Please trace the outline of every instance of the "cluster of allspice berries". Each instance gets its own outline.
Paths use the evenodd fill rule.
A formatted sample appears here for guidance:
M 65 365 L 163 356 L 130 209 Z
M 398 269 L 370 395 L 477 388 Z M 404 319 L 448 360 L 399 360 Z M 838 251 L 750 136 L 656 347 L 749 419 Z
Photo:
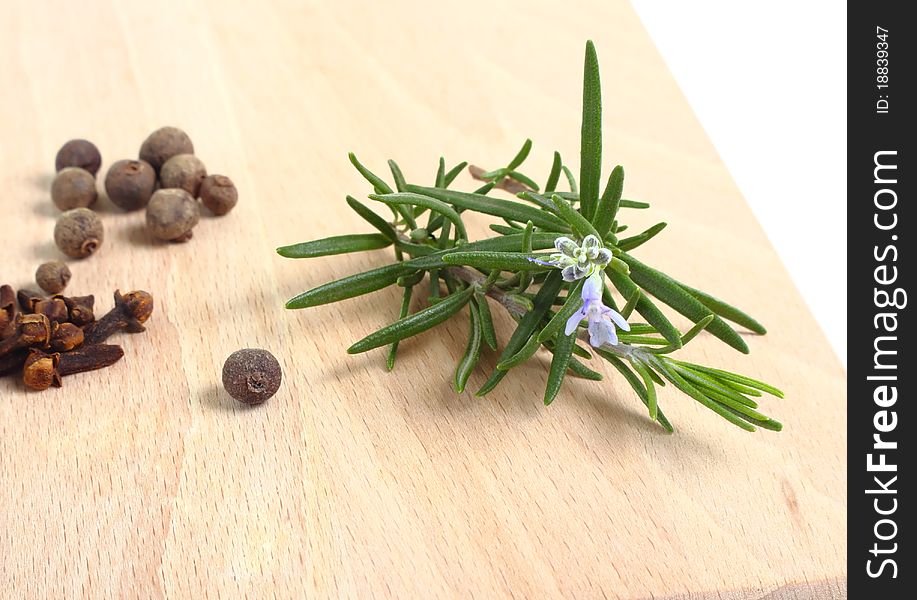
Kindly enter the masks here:
M 208 175 L 205 165 L 194 153 L 193 143 L 185 132 L 175 127 L 162 127 L 149 135 L 140 147 L 138 159 L 118 160 L 110 166 L 104 180 L 104 191 L 113 204 L 125 211 L 146 210 L 146 224 L 151 235 L 161 241 L 181 242 L 189 240 L 199 220 L 201 204 L 217 216 L 225 215 L 234 208 L 238 200 L 237 188 L 228 177 L 221 175 Z M 64 254 L 72 258 L 86 258 L 96 251 L 104 239 L 104 229 L 101 219 L 91 208 L 98 198 L 95 177 L 101 165 L 101 156 L 96 146 L 87 140 L 77 139 L 66 142 L 56 156 L 57 174 L 52 184 L 51 194 L 54 204 L 63 211 L 55 228 L 55 242 Z
M 118 290 L 114 294 L 115 307 L 96 320 L 93 296 L 69 297 L 58 294 L 48 297 L 29 290 L 14 291 L 9 285 L 1 285 L 0 290 L 0 376 L 21 373 L 24 384 L 32 390 L 45 390 L 52 386 L 61 387 L 63 377 L 110 366 L 122 358 L 124 353 L 120 346 L 104 343 L 114 334 L 120 331 L 135 333 L 144 331 L 144 324 L 151 316 L 153 309 L 153 297 L 145 291 L 134 291 L 122 295 Z

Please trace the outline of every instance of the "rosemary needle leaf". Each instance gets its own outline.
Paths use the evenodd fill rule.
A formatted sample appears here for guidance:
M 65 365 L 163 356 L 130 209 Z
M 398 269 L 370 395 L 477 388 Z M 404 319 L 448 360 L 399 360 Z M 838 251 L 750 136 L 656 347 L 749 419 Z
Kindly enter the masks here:
M 347 204 L 360 216 L 365 220 L 372 225 L 388 238 L 394 242 L 398 240 L 397 234 L 392 226 L 381 217 L 366 206 L 351 196 L 346 197 Z
M 424 207 L 442 215 L 454 224 L 460 237 L 467 240 L 467 234 L 462 220 L 458 213 L 450 206 L 444 202 L 424 195 L 407 192 L 403 193 L 390 193 L 382 195 L 373 194 L 368 195 L 371 199 L 392 205 L 408 205 Z
M 642 379 L 647 393 L 649 415 L 652 420 L 657 420 L 658 414 L 658 401 L 653 380 L 649 374 L 648 369 L 643 363 L 636 359 L 630 362 Z
M 483 334 L 482 326 L 480 316 L 474 303 L 469 303 L 470 315 L 469 338 L 463 355 L 457 366 L 454 377 L 454 390 L 459 393 L 463 392 L 470 375 L 479 361 L 481 353 L 481 345 Z
M 678 283 L 682 288 L 717 315 L 748 329 L 753 332 L 762 335 L 767 333 L 765 327 L 752 317 L 739 309 L 730 305 L 725 302 L 694 288 Z
M 639 286 L 696 323 L 712 313 L 708 308 L 687 292 L 674 280 L 668 276 L 640 262 L 627 254 L 622 253 L 619 257 L 631 268 L 630 278 Z M 719 317 L 714 316 L 714 320 L 706 327 L 709 332 L 732 347 L 746 354 L 749 352 L 748 346 L 738 333 Z M 680 343 L 675 347 L 681 347 Z
M 551 404 L 559 392 L 566 374 L 577 338 L 575 332 L 571 334 L 560 336 L 555 346 L 553 359 L 550 367 L 544 399 L 544 404 L 547 405 Z
M 298 309 L 311 307 L 351 298 L 375 291 L 396 283 L 399 277 L 413 273 L 417 269 L 410 266 L 413 261 L 405 261 L 392 264 L 330 282 L 307 291 L 293 298 L 286 303 L 286 309 Z
M 566 200 L 555 194 L 551 197 L 553 202 L 556 206 L 560 215 L 572 229 L 576 234 L 583 238 L 589 235 L 595 235 L 599 240 L 603 239 L 585 216 L 573 208 Z
M 589 368 L 575 358 L 571 357 L 568 367 L 568 370 L 574 375 L 581 378 L 593 381 L 601 381 L 605 378 L 602 374 Z
M 557 206 L 549 199 L 533 191 L 526 191 L 516 194 L 518 198 L 531 202 L 537 205 L 541 208 L 552 213 L 557 214 L 558 212 Z
M 683 366 L 687 366 L 695 370 L 711 374 L 725 380 L 735 382 L 753 388 L 780 398 L 784 398 L 784 393 L 780 390 L 763 382 L 741 375 L 710 367 L 689 363 L 679 361 Z
M 623 251 L 629 251 L 638 247 L 651 239 L 660 232 L 668 225 L 664 222 L 660 222 L 637 235 L 621 239 L 616 246 Z
M 446 187 L 445 182 L 445 161 L 444 157 L 440 157 L 439 160 L 437 172 L 435 179 L 435 187 L 440 188 Z
M 559 152 L 555 151 L 554 154 L 552 166 L 549 176 L 544 189 L 546 194 L 555 191 L 558 183 L 561 172 L 562 162 L 561 156 Z
M 563 329 L 568 319 L 582 306 L 583 302 L 581 295 L 581 291 L 585 280 L 582 279 L 572 286 L 568 292 L 564 303 L 560 310 L 557 311 L 548 323 L 542 330 L 537 337 L 540 342 L 544 342 L 548 340 Z
M 550 309 L 562 286 L 563 280 L 559 271 L 553 270 L 548 275 L 533 302 L 533 308 L 523 316 L 510 339 L 505 345 L 498 362 L 502 362 L 515 354 L 527 343 L 544 316 Z M 505 371 L 495 370 L 476 395 L 482 396 L 493 390 L 498 385 L 505 375 Z
M 350 161 L 353 165 L 368 182 L 373 186 L 377 193 L 382 194 L 392 193 L 393 191 L 387 183 L 367 168 L 361 163 L 359 161 L 353 152 L 348 154 Z
M 636 306 L 637 312 L 645 318 L 671 344 L 677 348 L 681 348 L 681 335 L 679 331 L 645 294 L 641 294 Z M 628 298 L 632 297 L 638 288 L 636 284 L 628 276 L 613 270 L 607 270 L 606 273 L 614 285 L 623 296 Z
M 578 194 L 578 186 L 575 178 L 573 174 L 569 168 L 566 165 L 562 166 L 562 170 L 567 180 L 568 184 L 570 188 L 570 192 L 574 194 Z M 578 200 L 578 195 L 577 195 L 576 199 Z
M 546 213 L 531 206 L 507 200 L 493 198 L 480 194 L 461 192 L 412 185 L 408 185 L 408 191 L 429 196 L 450 204 L 458 208 L 479 212 L 524 223 L 531 220 L 536 227 L 547 231 L 562 232 L 569 231 L 569 227 L 556 216 Z
M 535 262 L 529 259 L 543 255 L 520 253 L 522 252 L 502 252 L 470 251 L 457 250 L 444 256 L 443 260 L 448 264 L 469 266 L 485 270 L 518 271 L 542 271 L 552 268 Z
M 522 164 L 528 156 L 532 147 L 532 143 L 531 139 L 526 139 L 521 148 L 513 159 L 509 163 L 506 168 L 507 171 L 512 171 Z
M 497 364 L 496 368 L 500 371 L 506 371 L 519 365 L 526 361 L 533 356 L 541 344 L 536 335 L 532 335 L 523 347 L 517 353 L 505 360 Z
M 413 291 L 413 287 L 409 286 L 404 288 L 402 303 L 399 315 L 399 319 L 403 319 L 408 316 Z M 396 341 L 391 344 L 386 363 L 388 371 L 392 371 L 395 365 L 395 363 L 399 342 Z
M 598 203 L 595 215 L 592 221 L 595 228 L 599 234 L 600 239 L 604 239 L 610 231 L 620 205 L 623 190 L 624 180 L 624 169 L 620 166 L 616 166 L 609 177 L 606 187 Z
M 474 295 L 474 302 L 479 313 L 482 330 L 482 334 L 484 341 L 491 350 L 497 350 L 497 341 L 496 334 L 492 319 L 492 314 L 487 300 L 485 295 L 477 290 Z
M 638 377 L 624 361 L 606 350 L 597 350 L 597 353 L 604 358 L 617 369 L 631 386 L 645 405 L 649 408 L 649 395 L 640 377 Z M 657 404 L 657 418 L 659 423 L 665 428 L 667 432 L 672 433 L 674 429 Z
M 580 199 L 580 208 L 584 217 L 590 220 L 594 215 L 599 195 L 602 153 L 602 123 L 601 86 L 597 54 L 593 43 L 590 39 L 586 45 L 583 82 L 583 103 L 581 132 Z
M 375 233 L 371 234 L 358 234 L 335 236 L 281 247 L 277 248 L 277 254 L 287 258 L 309 258 L 347 253 L 358 252 L 384 248 L 392 244 L 392 240 L 383 235 Z
M 509 235 L 519 233 L 522 231 L 518 228 L 499 224 L 490 224 L 489 227 L 491 230 L 502 235 Z
M 351 346 L 347 351 L 350 354 L 362 353 L 421 333 L 443 322 L 456 313 L 466 304 L 473 294 L 473 288 L 469 287 L 447 297 L 439 302 L 385 327 L 365 337 Z
M 463 170 L 464 170 L 468 163 L 464 161 L 458 164 L 447 172 L 444 177 L 444 183 L 443 187 L 448 187 Z
M 523 174 L 517 171 L 513 170 L 507 173 L 507 177 L 520 183 L 536 191 L 539 190 L 539 186 L 534 180 Z
M 397 163 L 393 160 L 388 160 L 388 164 L 392 175 L 396 185 L 396 189 L 399 193 L 405 191 L 406 185 L 406 181 L 402 172 L 400 168 Z

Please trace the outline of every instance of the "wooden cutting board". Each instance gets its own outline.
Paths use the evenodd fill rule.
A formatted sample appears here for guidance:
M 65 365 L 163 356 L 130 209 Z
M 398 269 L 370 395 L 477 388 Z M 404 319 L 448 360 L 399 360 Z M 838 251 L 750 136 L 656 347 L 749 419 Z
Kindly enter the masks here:
M 213 2 L 10 2 L 0 20 L 0 179 L 5 252 L 0 281 L 26 286 L 39 262 L 60 257 L 51 238 L 56 212 L 48 198 L 54 155 L 65 139 L 84 136 L 97 142 L 106 163 L 135 156 L 145 135 L 166 123 L 186 128 L 211 172 L 230 174 L 240 187 L 241 203 L 227 218 L 204 217 L 188 245 L 156 245 L 144 230 L 142 213 L 124 214 L 101 202 L 107 238 L 95 257 L 72 263 L 72 294 L 95 293 L 106 310 L 113 289 L 147 289 L 157 298 L 147 334 L 119 338 L 127 355 L 114 369 L 67 379 L 64 388 L 29 394 L 15 378 L 0 380 L 0 590 L 5 598 L 143 597 L 204 598 L 398 597 L 846 598 L 846 405 L 844 372 L 629 5 L 624 2 L 526 3 L 259 2 Z M 413 181 L 432 182 L 438 156 L 494 167 L 505 163 L 527 136 L 536 142 L 527 172 L 545 177 L 555 148 L 574 166 L 579 146 L 582 52 L 587 37 L 597 44 L 605 86 L 605 167 L 627 166 L 627 197 L 651 201 L 653 210 L 626 213 L 636 230 L 663 219 L 671 226 L 637 256 L 747 309 L 771 329 L 766 337 L 749 336 L 750 357 L 705 337 L 685 350 L 685 356 L 777 383 L 788 397 L 767 400 L 763 409 L 785 423 L 783 433 L 745 433 L 668 388 L 660 399 L 677 432 L 669 436 L 650 422 L 631 390 L 607 367 L 604 383 L 570 380 L 552 407 L 541 405 L 547 359 L 539 354 L 485 399 L 450 391 L 451 370 L 464 348 L 465 318 L 404 344 L 395 373 L 385 373 L 383 350 L 351 358 L 347 345 L 395 318 L 399 301 L 394 290 L 310 311 L 287 312 L 282 302 L 305 288 L 391 260 L 387 251 L 302 262 L 276 256 L 276 245 L 367 229 L 342 200 L 369 190 L 347 161 L 348 149 L 379 171 L 394 157 Z M 241 407 L 220 389 L 220 366 L 231 350 L 247 346 L 269 347 L 284 364 L 285 385 L 268 404 L 253 410 Z M 511 324 L 501 316 L 497 327 L 504 342 Z M 468 385 L 475 390 L 487 376 L 480 370 Z M 761 177 L 773 177 L 773 165 L 761 165 Z

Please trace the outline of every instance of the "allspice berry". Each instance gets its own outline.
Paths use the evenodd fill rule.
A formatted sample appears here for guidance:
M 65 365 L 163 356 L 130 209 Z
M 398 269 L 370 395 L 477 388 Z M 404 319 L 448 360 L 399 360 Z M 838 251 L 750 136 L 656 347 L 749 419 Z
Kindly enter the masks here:
M 60 216 L 55 227 L 54 234 L 55 242 L 62 252 L 71 258 L 85 258 L 94 253 L 101 245 L 104 239 L 104 229 L 101 221 L 95 212 L 87 208 L 77 208 L 65 212 Z
M 173 127 L 163 127 L 153 132 L 143 143 L 140 149 L 139 158 L 148 163 L 158 172 L 167 160 L 179 154 L 194 154 L 194 149 L 190 138 L 183 130 Z
M 101 156 L 97 147 L 89 141 L 84 139 L 72 139 L 67 142 L 61 147 L 56 156 L 55 163 L 55 170 L 59 172 L 68 167 L 78 167 L 83 169 L 95 176 L 99 169 L 101 164 Z
M 276 393 L 280 386 L 282 378 L 281 368 L 276 358 L 267 350 L 250 348 L 236 351 L 227 358 L 224 364 L 222 374 L 223 386 L 230 395 L 237 400 L 246 404 L 253 405 L 261 404 Z
M 160 183 L 163 188 L 176 188 L 183 189 L 197 199 L 202 182 L 207 175 L 206 168 L 202 161 L 192 154 L 179 154 L 166 161 L 160 170 Z
M 147 227 L 153 236 L 164 241 L 184 242 L 191 238 L 193 229 L 199 221 L 199 206 L 195 199 L 186 191 L 182 189 L 160 189 L 153 194 L 147 207 L 146 214 Z
M 203 180 L 200 190 L 200 198 L 205 207 L 209 209 L 213 214 L 220 216 L 224 215 L 231 211 L 237 203 L 238 199 L 238 193 L 236 188 L 232 181 L 227 177 L 222 175 L 210 175 Z
M 52 183 L 51 190 L 52 201 L 61 210 L 70 210 L 76 208 L 83 208 L 91 206 L 97 199 L 96 181 L 92 174 L 80 167 L 67 167 L 60 171 L 55 177 Z
M 104 181 L 106 192 L 113 203 L 123 210 L 130 211 L 141 209 L 147 205 L 156 187 L 156 172 L 150 164 L 142 160 L 119 160 L 110 167 Z
M 71 278 L 71 271 L 65 263 L 58 261 L 52 261 L 41 264 L 36 271 L 35 279 L 40 288 L 49 294 L 59 294 L 65 289 Z

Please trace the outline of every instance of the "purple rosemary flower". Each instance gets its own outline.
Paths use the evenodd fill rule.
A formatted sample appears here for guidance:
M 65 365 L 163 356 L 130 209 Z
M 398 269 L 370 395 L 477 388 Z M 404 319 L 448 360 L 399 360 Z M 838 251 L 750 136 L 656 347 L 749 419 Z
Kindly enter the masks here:
M 566 324 L 565 334 L 569 335 L 575 331 L 582 320 L 587 319 L 590 338 L 590 344 L 594 347 L 600 347 L 605 344 L 617 345 L 618 341 L 615 326 L 625 331 L 629 331 L 630 327 L 625 318 L 615 310 L 604 305 L 602 301 L 602 292 L 604 287 L 603 272 L 600 268 L 595 270 L 584 283 L 582 289 L 583 306 L 569 318 Z

